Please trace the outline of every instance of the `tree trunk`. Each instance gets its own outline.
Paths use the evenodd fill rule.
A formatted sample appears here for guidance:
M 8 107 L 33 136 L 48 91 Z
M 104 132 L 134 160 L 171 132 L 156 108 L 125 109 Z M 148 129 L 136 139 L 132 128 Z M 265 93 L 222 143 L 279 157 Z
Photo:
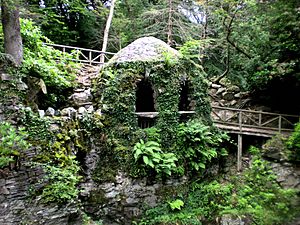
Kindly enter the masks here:
M 204 30 L 202 35 L 202 39 L 206 39 L 207 37 L 208 21 L 209 16 L 208 9 L 209 5 L 208 7 L 208 0 L 206 0 L 205 5 L 205 9 L 204 11 L 205 15 L 204 13 L 205 19 Z
M 169 10 L 168 15 L 168 23 L 167 38 L 167 43 L 170 47 L 171 46 L 173 41 L 172 38 L 172 34 L 173 24 L 172 19 L 173 5 L 172 0 L 169 0 L 168 3 Z
M 111 24 L 113 16 L 114 11 L 114 7 L 115 3 L 116 0 L 111 0 L 111 4 L 108 18 L 106 24 L 106 26 L 104 32 L 102 48 L 102 50 L 100 51 L 105 52 L 106 50 L 108 41 L 108 37 L 109 31 Z M 103 63 L 104 63 L 105 59 L 105 54 L 102 54 L 100 58 L 100 62 Z
M 4 43 L 5 53 L 8 54 L 12 55 L 15 61 L 17 66 L 20 66 L 22 62 L 23 58 L 23 50 L 21 34 L 20 30 L 19 11 L 19 7 L 15 1 L 2 0 L 1 2 L 1 6 L 2 24 L 4 36 Z

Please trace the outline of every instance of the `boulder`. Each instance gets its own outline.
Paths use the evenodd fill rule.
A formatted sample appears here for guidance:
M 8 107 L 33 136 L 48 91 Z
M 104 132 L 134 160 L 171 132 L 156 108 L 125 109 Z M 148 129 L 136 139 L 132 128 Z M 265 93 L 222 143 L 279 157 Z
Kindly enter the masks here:
M 236 98 L 241 98 L 242 96 L 242 94 L 241 93 L 237 93 L 233 96 Z
M 264 144 L 262 148 L 263 152 L 263 156 L 272 160 L 277 161 L 287 161 L 288 159 L 288 152 L 287 148 L 284 143 L 281 135 L 277 135 L 271 139 L 265 144 Z
M 222 95 L 223 99 L 227 101 L 232 101 L 234 98 L 234 94 L 231 92 L 226 92 L 228 91 L 222 93 Z
M 224 77 L 218 82 L 223 86 L 228 87 L 232 85 L 230 80 L 228 78 Z
M 92 100 L 92 95 L 90 89 L 88 89 L 82 92 L 78 92 L 77 94 L 77 92 L 71 95 L 70 98 L 76 107 L 77 106 L 81 106 Z
M 242 218 L 227 214 L 226 214 L 222 216 L 220 221 L 220 225 L 245 225 L 249 223 L 245 223 Z
M 5 73 L 1 73 L 3 74 L 0 74 L 0 77 L 2 81 L 9 81 L 13 80 L 13 77 L 9 74 Z
M 45 114 L 46 116 L 50 116 L 53 117 L 55 114 L 55 109 L 54 109 L 51 107 L 50 107 L 46 110 Z
M 240 91 L 240 88 L 239 87 L 235 85 L 232 85 L 228 87 L 227 90 L 229 92 L 235 92 L 236 93 Z
M 211 88 L 217 89 L 221 88 L 221 85 L 212 83 L 211 86 Z
M 45 116 L 45 111 L 43 110 L 38 110 L 38 113 L 41 119 L 42 118 Z
M 226 91 L 226 88 L 222 87 L 218 89 L 216 93 L 216 95 L 218 95 Z
M 65 108 L 61 110 L 61 116 L 66 116 L 72 118 L 76 118 L 77 112 L 74 108 L 70 107 L 66 108 Z
M 79 115 L 80 114 L 84 114 L 88 112 L 87 111 L 85 107 L 80 107 L 78 110 Z

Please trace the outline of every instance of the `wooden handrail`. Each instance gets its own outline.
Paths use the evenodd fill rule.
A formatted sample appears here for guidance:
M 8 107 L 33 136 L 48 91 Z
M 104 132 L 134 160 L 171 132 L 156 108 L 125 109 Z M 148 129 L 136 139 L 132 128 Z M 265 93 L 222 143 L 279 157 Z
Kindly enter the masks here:
M 224 107 L 212 107 L 212 113 L 214 116 L 213 121 L 217 124 L 222 124 L 226 126 L 230 126 L 228 128 L 229 130 L 231 125 L 232 126 L 239 130 L 240 133 L 243 133 L 244 129 L 252 128 L 255 129 L 277 132 L 281 133 L 282 132 L 290 132 L 294 130 L 290 128 L 286 125 L 293 125 L 297 121 L 286 119 L 289 118 L 300 118 L 300 117 L 295 115 L 281 114 L 260 111 L 248 110 L 232 108 Z M 159 114 L 158 112 L 137 112 L 136 115 L 141 118 L 148 118 L 152 119 L 156 118 Z M 191 115 L 195 113 L 195 111 L 179 111 L 178 113 L 181 115 Z M 226 118 L 223 118 L 224 116 L 218 114 L 218 112 L 224 112 Z M 266 121 L 263 121 L 265 115 L 267 116 Z M 286 122 L 285 126 L 281 123 L 284 121 Z M 227 113 L 231 111 L 231 115 Z
M 262 111 L 249 110 L 241 109 L 234 108 L 224 107 L 216 106 L 212 106 L 212 109 L 219 109 L 224 110 L 237 111 L 246 112 L 259 114 L 259 113 L 267 115 L 275 115 L 280 116 L 278 115 L 285 116 L 298 118 L 300 117 L 296 115 L 282 114 L 275 113 Z
M 71 46 L 63 45 L 56 44 L 46 43 L 42 43 L 45 45 L 49 46 L 58 47 L 62 48 L 69 49 L 81 50 L 91 52 L 102 53 L 110 55 L 114 55 L 116 53 L 109 52 L 105 52 L 97 50 L 84 48 Z
M 104 55 L 105 58 L 108 59 L 107 55 L 113 55 L 116 53 L 109 52 L 105 52 L 97 50 L 84 48 L 71 46 L 55 44 L 47 43 L 43 43 L 44 45 L 49 46 L 56 48 L 61 48 L 63 53 L 70 51 L 74 51 L 74 50 L 80 54 L 78 55 L 84 58 L 82 59 L 77 58 L 71 59 L 69 60 L 74 61 L 75 61 L 83 63 L 94 64 L 103 64 L 100 60 L 101 57 L 100 56 Z M 82 53 L 84 52 L 88 53 L 86 54 Z M 71 53 L 70 53 L 71 55 L 73 54 Z

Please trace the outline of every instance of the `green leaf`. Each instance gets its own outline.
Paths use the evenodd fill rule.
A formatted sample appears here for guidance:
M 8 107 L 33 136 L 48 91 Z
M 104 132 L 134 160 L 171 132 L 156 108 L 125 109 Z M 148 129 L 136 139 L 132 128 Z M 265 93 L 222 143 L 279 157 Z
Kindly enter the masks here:
M 199 167 L 203 169 L 207 168 L 206 167 L 204 163 L 198 163 Z
M 149 165 L 149 158 L 147 156 L 143 156 L 143 160 L 146 165 Z
M 178 199 L 174 200 L 176 201 L 168 202 L 168 203 L 171 208 L 171 210 L 176 210 L 174 209 L 178 210 L 182 210 L 180 209 L 184 206 L 184 202 L 182 200 Z
M 136 162 L 139 158 L 139 157 L 142 153 L 141 149 L 139 148 L 135 148 L 135 150 L 134 157 Z

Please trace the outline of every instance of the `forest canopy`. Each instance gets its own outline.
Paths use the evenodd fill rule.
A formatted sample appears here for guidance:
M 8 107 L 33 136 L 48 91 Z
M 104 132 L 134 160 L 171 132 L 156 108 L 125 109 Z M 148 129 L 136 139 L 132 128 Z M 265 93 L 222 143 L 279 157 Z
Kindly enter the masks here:
M 118 0 L 116 4 L 110 29 L 107 50 L 115 53 L 138 38 L 145 36 L 153 36 L 166 42 L 172 47 L 178 48 L 187 43 L 195 47 L 195 54 L 200 60 L 209 77 L 214 77 L 215 81 L 219 81 L 222 77 L 227 76 L 245 89 L 263 89 L 273 79 L 280 79 L 286 76 L 292 76 L 299 80 L 300 20 L 300 3 L 296 0 L 266 0 L 262 1 L 250 0 L 199 0 L 195 1 L 167 0 Z M 20 17 L 32 20 L 39 25 L 44 35 L 54 43 L 96 49 L 101 49 L 106 21 L 109 13 L 111 1 L 107 0 L 98 1 L 92 0 L 18 0 L 12 6 L 8 7 L 11 12 L 18 12 Z M 4 0 L 2 4 L 2 20 L 5 24 L 5 8 L 11 0 Z M 9 14 L 18 17 L 17 13 Z

